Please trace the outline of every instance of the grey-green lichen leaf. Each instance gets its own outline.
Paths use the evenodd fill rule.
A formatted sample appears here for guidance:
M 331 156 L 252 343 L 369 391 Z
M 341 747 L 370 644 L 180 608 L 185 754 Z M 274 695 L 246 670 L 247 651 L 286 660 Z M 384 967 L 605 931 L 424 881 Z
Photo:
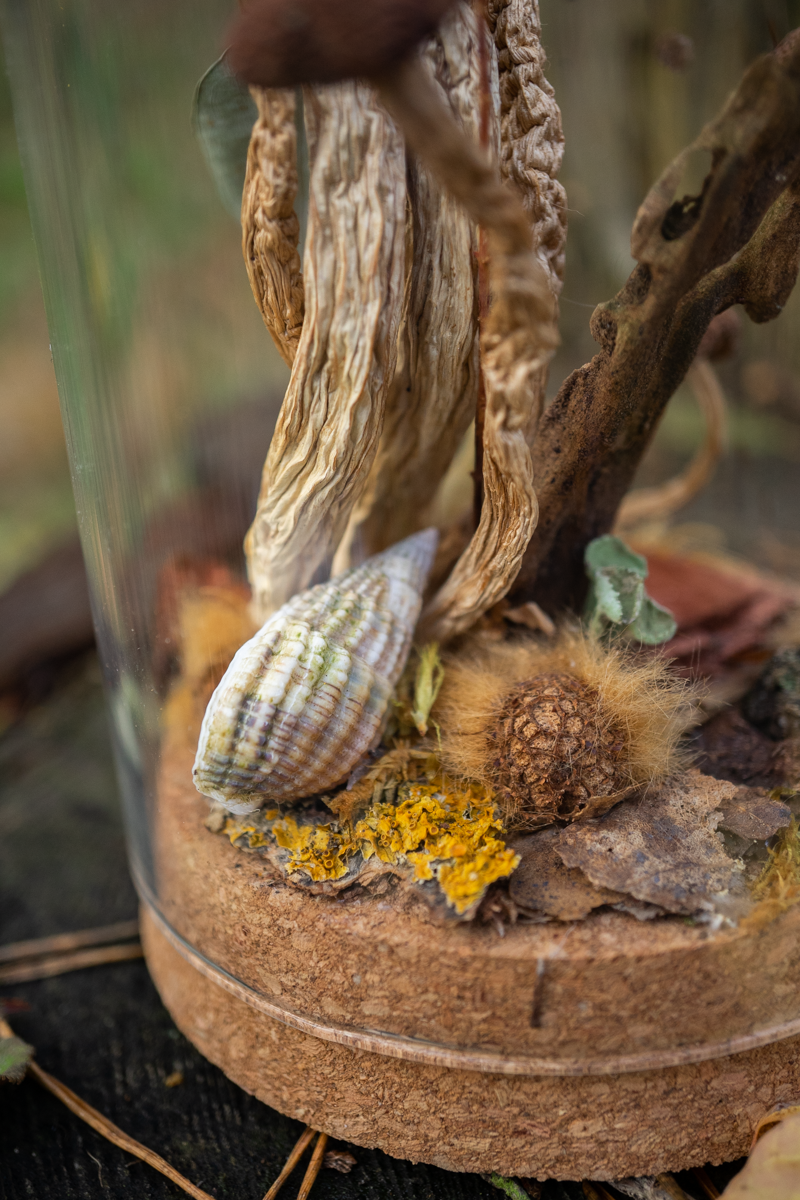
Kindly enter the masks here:
M 667 641 L 676 633 L 677 625 L 671 614 L 647 595 L 644 584 L 648 571 L 646 559 L 634 552 L 614 535 L 604 535 L 591 541 L 586 549 L 584 561 L 590 585 L 584 616 L 591 632 L 598 635 L 614 628 L 645 644 L 654 645 Z
M 32 1047 L 16 1036 L 0 1038 L 0 1081 L 18 1083 L 23 1079 L 34 1052 Z
M 240 216 L 248 150 L 252 129 L 258 115 L 256 106 L 247 87 L 230 70 L 223 55 L 204 74 L 198 84 L 194 96 L 192 116 L 193 127 L 225 208 L 239 221 Z

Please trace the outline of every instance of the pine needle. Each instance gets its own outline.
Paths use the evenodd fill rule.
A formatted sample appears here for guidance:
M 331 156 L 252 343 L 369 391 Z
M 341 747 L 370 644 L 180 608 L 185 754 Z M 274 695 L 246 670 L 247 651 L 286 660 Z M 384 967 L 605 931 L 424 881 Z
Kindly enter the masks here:
M 107 1140 L 140 1159 L 164 1175 L 195 1200 L 215 1200 L 212 1196 L 194 1185 L 157 1154 L 133 1139 L 59 1081 L 40 1068 L 33 1060 L 28 1066 L 28 1073 L 76 1115 Z M 0 1018 L 0 1036 L 14 1038 L 13 1031 L 6 1021 Z

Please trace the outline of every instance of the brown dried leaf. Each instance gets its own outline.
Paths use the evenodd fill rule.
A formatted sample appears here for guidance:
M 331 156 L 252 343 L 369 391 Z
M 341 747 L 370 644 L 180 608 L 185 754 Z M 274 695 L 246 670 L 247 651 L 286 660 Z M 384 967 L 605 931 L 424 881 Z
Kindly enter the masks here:
M 724 851 L 722 839 L 716 830 L 721 818 L 718 808 L 736 793 L 732 785 L 702 775 L 693 769 L 651 790 L 641 799 L 624 802 L 596 823 L 568 827 L 559 835 L 558 852 L 566 866 L 580 868 L 595 885 L 628 893 L 640 900 L 661 906 L 670 912 L 688 915 L 716 909 L 721 894 L 744 895 L 743 873 Z
M 299 225 L 294 207 L 298 184 L 297 171 L 297 144 L 295 120 L 295 99 L 293 91 L 253 87 L 252 92 L 259 114 L 251 135 L 242 200 L 243 253 L 252 291 L 268 330 L 284 360 L 291 366 L 295 356 L 303 323 L 304 291 L 298 247 Z
M 722 1194 L 722 1200 L 751 1200 L 754 1196 L 760 1200 L 798 1200 L 800 1196 L 800 1160 L 797 1149 L 800 1138 L 800 1115 L 795 1115 L 781 1122 L 757 1143 L 742 1171 L 734 1177 Z
M 509 845 L 522 859 L 509 880 L 509 893 L 512 900 L 520 909 L 541 912 L 564 921 L 581 920 L 597 907 L 617 902 L 624 898 L 617 892 L 593 885 L 581 870 L 565 867 L 557 849 L 559 831 L 553 827 L 515 840 Z
M 792 813 L 787 805 L 773 799 L 764 790 L 748 787 L 739 787 L 731 796 L 720 803 L 721 818 L 719 822 L 719 828 L 747 839 L 763 841 L 790 824 Z
M 411 157 L 408 166 L 410 213 L 408 232 L 411 260 L 407 310 L 399 344 L 398 368 L 389 393 L 383 437 L 364 495 L 353 515 L 348 535 L 337 556 L 336 569 L 372 555 L 424 526 L 425 513 L 475 413 L 478 377 L 476 230 L 464 208 L 419 159 Z M 421 59 L 442 100 L 471 137 L 478 137 L 479 89 L 476 16 L 469 4 L 457 3 L 442 22 L 441 31 L 424 46 Z
M 405 156 L 401 137 L 369 87 L 351 81 L 337 86 L 307 88 L 305 108 L 311 163 L 309 217 L 305 264 L 306 316 L 288 388 L 264 470 L 256 517 L 245 541 L 255 611 L 262 620 L 310 582 L 319 568 L 328 569 L 353 507 L 366 483 L 382 429 L 386 392 L 395 370 L 397 337 L 404 292 Z

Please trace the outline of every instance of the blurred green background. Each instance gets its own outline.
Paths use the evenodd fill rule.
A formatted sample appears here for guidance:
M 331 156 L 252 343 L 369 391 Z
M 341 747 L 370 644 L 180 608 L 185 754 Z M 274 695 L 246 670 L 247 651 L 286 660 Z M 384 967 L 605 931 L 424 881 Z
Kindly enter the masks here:
M 617 292 L 630 270 L 629 233 L 636 208 L 659 171 L 717 110 L 747 64 L 800 22 L 800 0 L 540 0 L 549 73 L 563 112 L 567 148 L 561 177 L 569 193 L 570 223 L 562 314 L 562 343 L 551 373 L 551 394 L 565 376 L 595 353 L 587 322 L 595 305 Z M 285 376 L 250 297 L 240 253 L 238 230 L 217 197 L 199 151 L 186 136 L 192 96 L 177 93 L 175 80 L 201 74 L 217 32 L 199 16 L 186 37 L 175 18 L 175 39 L 152 38 L 151 0 L 139 0 L 137 61 L 149 64 L 134 93 L 116 90 L 115 102 L 130 113 L 125 159 L 115 164 L 115 191 L 138 233 L 130 245 L 107 246 L 100 223 L 93 251 L 92 286 L 102 295 L 110 254 L 119 279 L 119 256 L 128 256 L 133 276 L 147 262 L 147 279 L 170 326 L 172 353 L 165 356 L 163 340 L 144 327 L 136 346 L 137 394 L 145 398 L 132 414 L 131 447 L 139 427 L 163 422 L 170 438 L 182 434 L 183 422 L 228 400 L 281 386 Z M 75 517 L 6 73 L 0 74 L 0 589 L 75 527 Z M 745 321 L 739 353 L 719 370 L 731 407 L 731 444 L 711 487 L 678 517 L 765 565 L 800 578 L 800 298 L 794 297 L 779 320 L 759 329 Z M 681 468 L 702 437 L 702 423 L 688 388 L 674 398 L 642 470 L 640 482 L 654 483 Z M 171 142 L 163 113 L 173 113 L 175 137 Z M 122 320 L 126 309 L 117 296 L 110 306 Z M 85 180 L 106 196 L 108 181 Z M 158 127 L 146 118 L 150 109 L 159 113 Z M 114 80 L 99 83 L 112 94 Z

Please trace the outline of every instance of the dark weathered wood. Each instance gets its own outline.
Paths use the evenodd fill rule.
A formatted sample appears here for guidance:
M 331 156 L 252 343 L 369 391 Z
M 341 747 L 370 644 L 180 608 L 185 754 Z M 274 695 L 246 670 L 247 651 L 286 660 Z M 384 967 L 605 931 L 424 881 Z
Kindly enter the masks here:
M 588 541 L 611 528 L 615 514 L 668 401 L 684 377 L 713 316 L 739 303 L 756 323 L 778 316 L 796 280 L 800 247 L 800 200 L 796 184 L 800 154 L 800 47 L 795 39 L 778 55 L 766 55 L 754 63 L 721 114 L 675 162 L 649 193 L 635 221 L 631 248 L 639 263 L 618 297 L 594 310 L 591 331 L 601 348 L 590 363 L 570 375 L 540 423 L 532 453 L 540 516 L 512 594 L 512 603 L 534 597 L 548 612 L 581 605 L 586 587 L 582 555 Z M 689 155 L 711 151 L 711 167 L 700 196 L 670 203 Z

